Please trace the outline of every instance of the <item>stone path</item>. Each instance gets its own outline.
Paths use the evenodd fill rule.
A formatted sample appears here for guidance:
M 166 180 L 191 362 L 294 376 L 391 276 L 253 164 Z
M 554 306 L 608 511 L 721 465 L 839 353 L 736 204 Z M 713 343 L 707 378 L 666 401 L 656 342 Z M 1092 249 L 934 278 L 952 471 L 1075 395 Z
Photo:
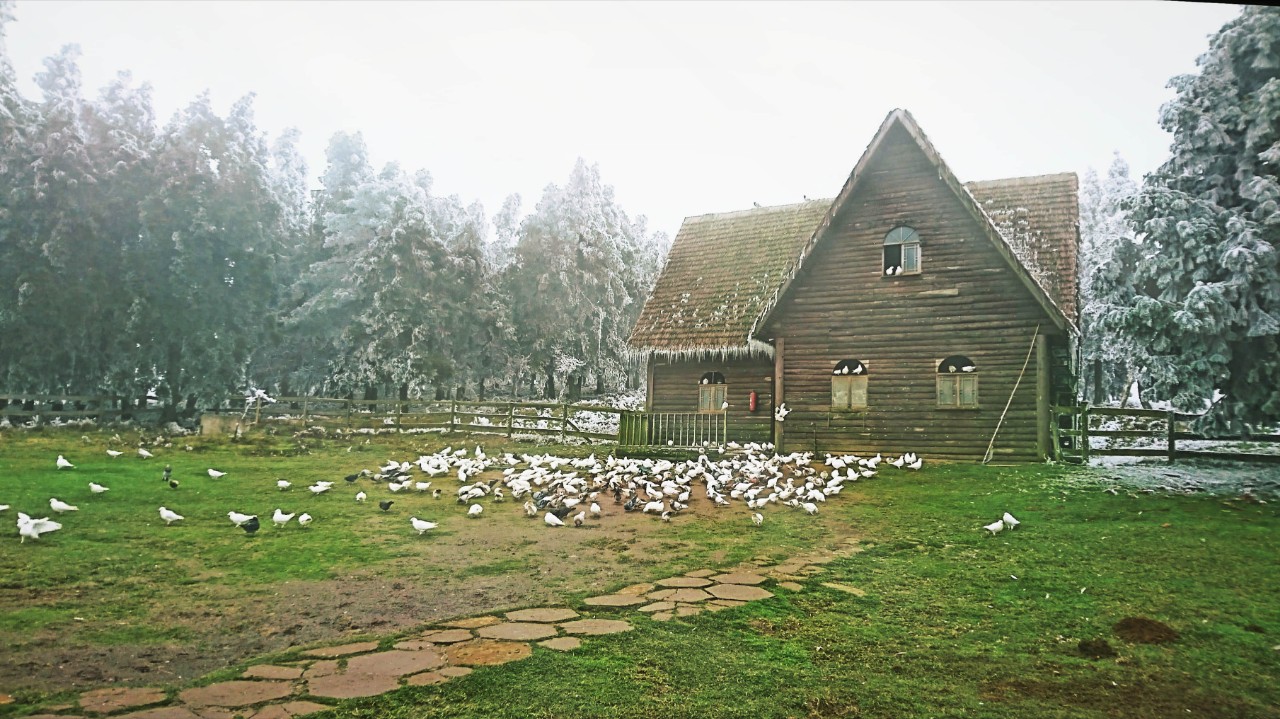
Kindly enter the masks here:
M 535 608 L 442 622 L 394 643 L 366 641 L 299 651 L 297 660 L 249 666 L 238 679 L 183 689 L 172 698 L 164 688 L 109 688 L 84 692 L 76 704 L 43 708 L 50 713 L 32 715 L 26 719 L 83 719 L 107 716 L 116 719 L 288 719 L 330 709 L 340 700 L 378 695 L 404 687 L 438 684 L 472 673 L 472 667 L 493 666 L 532 656 L 532 643 L 553 651 L 572 651 L 582 646 L 583 639 L 630 631 L 634 626 L 618 614 L 664 621 L 735 607 L 774 596 L 771 590 L 803 591 L 801 581 L 822 573 L 826 562 L 861 551 L 856 540 L 847 540 L 842 547 L 770 565 L 767 557 L 724 572 L 706 569 L 621 588 L 616 593 L 583 599 L 584 607 L 606 613 L 609 617 L 583 616 L 573 609 L 562 607 Z M 844 584 L 822 583 L 826 587 L 861 596 L 862 590 Z

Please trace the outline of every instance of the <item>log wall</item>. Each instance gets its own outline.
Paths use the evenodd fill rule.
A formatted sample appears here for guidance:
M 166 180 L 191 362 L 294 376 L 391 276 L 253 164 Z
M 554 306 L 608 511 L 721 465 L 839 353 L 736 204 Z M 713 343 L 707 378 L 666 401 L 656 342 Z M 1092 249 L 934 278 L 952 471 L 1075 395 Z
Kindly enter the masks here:
M 727 388 L 729 439 L 738 442 L 772 442 L 773 395 L 773 360 L 766 357 L 749 359 L 686 361 L 653 359 L 649 392 L 650 412 L 697 412 L 699 392 L 698 383 L 704 372 L 721 372 L 725 377 Z M 753 413 L 748 410 L 748 392 L 755 390 L 758 395 L 757 411 Z
M 785 420 L 782 449 L 895 454 L 911 450 L 928 459 L 981 460 L 1037 333 L 1052 335 L 1059 331 L 907 134 L 899 128 L 889 135 L 859 185 L 803 267 L 761 336 L 783 339 L 781 397 L 792 412 Z M 1034 350 L 995 443 L 995 461 L 1034 461 L 1040 459 L 1036 404 L 1039 367 Z M 966 355 L 979 367 L 979 409 L 941 409 L 936 402 L 936 361 L 953 354 Z M 868 409 L 858 412 L 832 412 L 830 379 L 836 363 L 846 359 L 862 360 L 868 368 Z M 886 277 L 882 271 L 883 236 L 899 225 L 914 227 L 921 236 L 921 275 Z

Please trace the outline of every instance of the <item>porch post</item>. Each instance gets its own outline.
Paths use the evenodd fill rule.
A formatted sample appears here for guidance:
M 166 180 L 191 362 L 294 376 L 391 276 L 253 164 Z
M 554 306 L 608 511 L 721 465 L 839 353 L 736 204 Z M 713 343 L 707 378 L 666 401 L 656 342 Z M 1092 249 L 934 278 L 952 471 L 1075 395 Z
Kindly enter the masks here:
M 781 336 L 775 339 L 774 395 L 772 412 L 785 402 L 784 383 L 784 340 Z M 784 422 L 777 422 L 775 413 L 771 419 L 771 425 L 773 429 L 773 441 L 775 445 L 775 452 L 783 453 L 784 431 Z

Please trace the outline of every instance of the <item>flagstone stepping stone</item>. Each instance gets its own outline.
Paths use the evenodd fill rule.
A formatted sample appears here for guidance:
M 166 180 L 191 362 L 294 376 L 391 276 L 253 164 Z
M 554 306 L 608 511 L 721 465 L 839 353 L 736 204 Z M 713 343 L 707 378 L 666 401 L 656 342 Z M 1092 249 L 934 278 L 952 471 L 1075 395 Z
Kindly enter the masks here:
M 408 639 L 395 644 L 393 648 L 409 651 L 415 651 L 427 649 L 431 649 L 435 647 L 435 643 L 422 639 Z
M 241 712 L 237 710 L 219 707 L 202 707 L 193 709 L 194 713 L 201 719 L 235 719 Z M 247 715 L 255 715 L 253 711 L 249 710 Z
M 437 673 L 450 678 L 462 677 L 472 673 L 473 670 L 467 667 L 459 666 L 448 666 L 440 668 Z
M 684 576 L 698 578 L 706 578 L 716 573 L 715 570 L 706 569 L 685 572 Z
M 766 581 L 766 577 L 752 573 L 731 573 L 727 574 L 721 574 L 710 577 L 713 581 L 725 584 L 748 585 L 759 585 Z
M 628 622 L 619 620 L 599 619 L 584 619 L 560 624 L 561 629 L 570 634 L 577 634 L 598 635 L 618 633 L 632 630 L 633 628 Z
M 442 644 L 450 644 L 469 640 L 473 638 L 472 633 L 466 629 L 449 629 L 447 630 L 441 630 L 424 635 L 423 639 L 433 643 Z
M 346 672 L 345 673 L 328 675 L 309 680 L 307 690 L 310 695 L 338 699 L 346 699 L 373 696 L 394 690 L 399 686 L 398 676 L 388 675 L 375 675 Z
M 280 681 L 255 681 L 233 680 L 185 690 L 178 695 L 181 701 L 191 706 L 241 707 L 290 696 L 293 691 L 292 683 Z
M 282 704 L 268 705 L 262 708 L 257 712 L 247 716 L 247 719 L 289 719 L 332 709 L 334 707 L 309 701 L 294 701 Z
M 617 590 L 616 594 L 637 596 L 646 594 L 655 589 L 655 585 L 650 583 L 642 583 L 630 585 L 621 589 Z
M 299 667 L 291 667 L 271 665 L 256 665 L 248 668 L 243 672 L 242 676 L 248 678 L 287 680 L 297 679 L 301 677 L 303 673 L 303 669 Z
M 581 640 L 575 637 L 558 637 L 538 642 L 539 645 L 558 651 L 568 651 L 579 648 L 582 644 Z
M 435 651 L 430 650 L 410 651 L 392 650 L 352 658 L 348 661 L 346 674 L 362 674 L 397 677 L 434 669 L 442 666 L 445 662 L 443 657 Z
M 55 714 L 41 713 L 43 714 L 28 715 L 22 718 L 25 719 L 85 719 L 84 717 L 77 715 L 73 716 L 71 715 Z
M 450 647 L 448 651 L 448 659 L 451 664 L 456 664 L 476 666 L 486 665 L 497 665 L 526 658 L 532 654 L 532 649 L 528 644 L 521 642 L 514 642 L 481 640 L 474 642 Z
M 477 629 L 476 634 L 483 638 L 517 641 L 528 641 L 545 639 L 556 636 L 557 632 L 554 627 L 544 624 L 532 623 L 513 622 L 497 624 Z
M 432 671 L 413 675 L 407 678 L 407 684 L 410 686 L 424 686 L 438 684 L 448 681 L 449 678 L 437 672 Z
M 645 597 L 641 596 L 614 594 L 587 598 L 582 601 L 589 606 L 608 607 L 625 607 L 648 603 L 648 601 Z
M 652 592 L 651 592 L 646 595 L 648 599 L 656 601 L 665 601 L 677 591 L 674 589 L 664 589 Z
M 773 597 L 772 593 L 758 587 L 729 584 L 721 584 L 708 588 L 706 591 L 717 598 L 722 599 L 730 599 L 742 601 L 751 601 Z
M 108 688 L 85 692 L 79 699 L 80 708 L 90 712 L 99 713 L 110 713 L 125 709 L 149 705 L 165 701 L 166 695 L 162 689 L 156 688 Z
M 711 612 L 715 612 L 724 610 L 730 607 L 722 605 L 716 604 L 709 602 L 699 606 L 701 606 L 705 611 Z
M 792 581 L 779 582 L 777 586 L 790 591 L 800 591 L 803 589 L 803 585 Z
M 674 610 L 675 606 L 674 602 L 660 601 L 639 608 L 638 611 L 646 613 L 650 613 L 662 611 L 670 611 Z
M 676 608 L 675 613 L 676 617 L 693 616 L 703 612 L 702 608 L 698 606 L 681 605 Z
M 654 620 L 663 622 L 668 621 L 674 617 L 674 613 L 669 611 L 665 611 L 661 612 L 657 612 L 649 616 Z
M 825 567 L 809 565 L 802 568 L 799 573 L 803 576 L 813 576 L 827 571 Z
M 747 602 L 738 600 L 720 599 L 713 599 L 708 603 L 724 608 L 730 608 L 744 606 Z
M 310 667 L 304 671 L 303 677 L 308 679 L 338 673 L 339 667 L 337 660 L 324 660 L 316 662 Z
M 866 592 L 859 588 L 843 584 L 831 582 L 823 582 L 821 586 L 854 595 L 855 596 L 862 597 L 866 596 Z
M 705 587 L 710 585 L 714 582 L 704 578 L 684 576 L 679 576 L 658 580 L 654 583 L 661 587 L 672 588 L 696 588 Z
M 674 593 L 667 597 L 667 601 L 689 603 L 701 602 L 710 599 L 712 596 L 702 589 L 686 588 L 682 588 L 674 591 Z
M 490 616 L 482 616 L 449 621 L 440 623 L 442 626 L 463 629 L 474 629 L 495 624 L 501 621 L 498 617 Z
M 513 611 L 506 614 L 507 619 L 514 622 L 528 622 L 551 623 L 574 619 L 580 616 L 576 611 L 566 608 L 538 608 Z
M 325 647 L 309 650 L 303 653 L 304 656 L 322 658 L 330 658 L 339 657 L 372 651 L 378 649 L 378 642 L 360 642 L 343 645 L 330 647 Z
M 201 719 L 198 715 L 186 707 L 180 706 L 170 706 L 133 712 L 121 715 L 117 715 L 112 719 Z

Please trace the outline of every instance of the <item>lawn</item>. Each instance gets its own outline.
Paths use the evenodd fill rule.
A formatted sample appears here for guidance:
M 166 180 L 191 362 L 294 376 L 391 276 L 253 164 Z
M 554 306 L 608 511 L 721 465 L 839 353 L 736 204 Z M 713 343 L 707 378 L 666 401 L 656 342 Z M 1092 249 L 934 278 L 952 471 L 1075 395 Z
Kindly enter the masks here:
M 582 529 L 551 530 L 524 518 L 516 503 L 491 504 L 473 521 L 451 500 L 397 495 L 393 513 L 353 502 L 341 475 L 442 447 L 442 437 L 425 436 L 317 442 L 304 449 L 281 437 L 234 444 L 179 440 L 152 460 L 105 457 L 107 433 L 94 432 L 85 445 L 77 433 L 0 439 L 0 504 L 46 508 L 49 495 L 82 506 L 61 531 L 21 546 L 11 534 L 0 557 L 4 580 L 0 618 L 0 692 L 15 686 L 21 712 L 77 689 L 118 681 L 179 685 L 216 668 L 300 644 L 393 635 L 434 619 L 563 601 L 690 569 L 780 559 L 857 536 L 864 551 L 832 562 L 800 591 L 710 615 L 659 623 L 635 617 L 636 631 L 594 640 L 568 655 L 537 648 L 533 657 L 432 687 L 412 688 L 339 706 L 337 716 L 388 717 L 1280 717 L 1280 574 L 1277 503 L 1125 492 L 1113 495 L 1088 485 L 1096 470 L 927 464 L 921 472 L 884 472 L 829 501 L 817 518 L 771 506 L 764 526 L 754 532 L 743 507 L 680 518 L 668 525 L 621 512 L 608 501 L 604 521 Z M 312 528 L 264 529 L 250 539 L 226 521 L 228 508 L 267 516 L 278 505 L 317 516 Z M 1111 627 L 1126 616 L 1164 621 L 1181 635 L 1170 644 L 1133 644 L 1117 637 Z M 1023 525 L 993 537 L 978 529 L 1007 510 Z M 411 512 L 442 523 L 439 532 L 418 538 L 407 526 Z M 1106 639 L 1117 655 L 1093 660 L 1080 652 L 1080 641 Z M 305 484 L 321 477 L 340 481 L 329 496 L 301 496 Z M 172 491 L 159 480 L 163 460 L 172 463 L 182 486 Z M 165 528 L 155 511 L 163 503 L 189 519 Z M 78 464 L 74 471 L 53 469 L 59 452 Z M 391 494 L 364 481 L 371 503 Z M 89 496 L 89 480 L 112 487 L 106 495 Z M 826 587 L 824 581 L 857 587 L 864 597 Z M 295 482 L 290 493 L 274 489 L 277 476 Z M 218 481 L 203 474 L 209 466 L 229 472 Z

